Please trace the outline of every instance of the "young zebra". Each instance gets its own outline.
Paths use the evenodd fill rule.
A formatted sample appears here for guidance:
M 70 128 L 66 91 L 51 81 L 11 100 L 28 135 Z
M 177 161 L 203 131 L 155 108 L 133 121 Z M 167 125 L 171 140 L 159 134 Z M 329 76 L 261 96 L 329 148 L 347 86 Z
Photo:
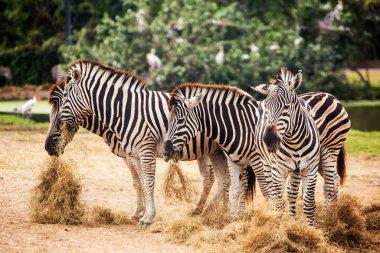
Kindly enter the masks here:
M 251 166 L 258 180 L 262 193 L 268 201 L 270 198 L 270 193 L 261 163 L 260 159 L 255 149 L 254 131 L 258 120 L 259 114 L 256 100 L 247 93 L 237 88 L 223 85 L 213 85 L 191 84 L 187 83 L 177 87 L 172 91 L 170 101 L 169 99 L 170 117 L 169 128 L 164 155 L 166 159 L 176 159 L 176 154 L 181 152 L 183 148 L 188 142 L 199 131 L 206 134 L 207 137 L 218 143 L 227 156 L 231 180 L 230 194 L 231 198 L 231 213 L 234 218 L 238 217 L 244 208 L 244 201 L 240 182 L 243 172 L 244 166 Z
M 63 151 L 65 146 L 69 143 L 80 126 L 103 137 L 113 153 L 126 159 L 132 174 L 137 197 L 137 209 L 134 216 L 138 216 L 143 209 L 143 203 L 142 190 L 147 204 L 144 215 L 140 220 L 140 224 L 150 224 L 155 214 L 154 198 L 153 197 L 156 156 L 162 156 L 163 137 L 166 133 L 168 120 L 167 94 L 155 91 L 149 91 L 142 80 L 127 72 L 117 70 L 89 61 L 78 61 L 69 68 L 67 84 L 56 85 L 52 92 L 51 102 L 52 106 L 50 126 L 45 144 L 45 148 L 50 155 L 60 155 Z M 212 171 L 210 167 L 212 163 L 218 182 L 218 190 L 213 199 L 220 199 L 228 190 L 229 184 L 226 167 L 226 161 L 224 155 L 216 151 L 217 145 L 207 138 L 198 134 L 186 147 L 181 155 L 181 160 L 190 160 L 199 159 L 200 170 L 204 179 L 203 192 L 195 212 L 202 210 L 213 181 Z M 64 140 L 62 144 L 59 144 L 60 138 Z
M 330 94 L 322 92 L 310 92 L 298 96 L 302 105 L 307 108 L 310 114 L 313 118 L 318 128 L 320 143 L 320 162 L 318 171 L 324 180 L 324 210 L 328 204 L 337 200 L 339 185 L 343 185 L 345 177 L 345 152 L 344 143 L 347 137 L 350 126 L 350 120 L 346 111 L 340 101 Z M 288 185 L 288 195 L 290 211 L 294 217 L 296 214 L 296 199 L 298 194 L 300 175 L 293 172 Z M 263 84 L 251 88 L 263 94 L 267 95 L 272 84 Z M 263 111 L 264 104 L 260 104 L 259 110 Z M 265 170 L 270 172 L 270 167 Z
M 302 105 L 295 91 L 301 85 L 302 79 L 302 73 L 300 72 L 294 75 L 285 68 L 281 68 L 276 81 L 276 85 L 272 85 L 268 87 L 266 99 L 260 105 L 262 111 L 255 139 L 259 153 L 265 168 L 270 167 L 272 176 L 272 195 L 276 208 L 282 212 L 285 208 L 285 203 L 283 196 L 285 179 L 290 171 L 291 177 L 290 190 L 298 190 L 298 186 L 301 179 L 303 183 L 303 208 L 308 220 L 308 225 L 314 225 L 315 203 L 315 189 L 318 167 L 320 159 L 320 147 L 319 134 L 317 126 L 306 107 Z M 291 210 L 295 212 L 295 206 L 291 205 Z M 296 194 L 293 192 L 289 192 L 290 196 Z

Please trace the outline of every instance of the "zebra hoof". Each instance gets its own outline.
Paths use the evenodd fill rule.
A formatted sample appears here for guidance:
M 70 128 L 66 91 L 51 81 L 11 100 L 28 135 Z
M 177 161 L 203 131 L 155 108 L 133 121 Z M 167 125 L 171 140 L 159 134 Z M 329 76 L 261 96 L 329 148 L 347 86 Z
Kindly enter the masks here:
M 145 222 L 140 219 L 139 224 L 139 225 L 142 229 L 146 229 L 147 227 L 151 225 L 151 222 Z
M 137 221 L 139 221 L 144 215 L 145 211 L 141 211 L 141 212 L 136 211 L 132 216 L 132 220 L 133 219 Z

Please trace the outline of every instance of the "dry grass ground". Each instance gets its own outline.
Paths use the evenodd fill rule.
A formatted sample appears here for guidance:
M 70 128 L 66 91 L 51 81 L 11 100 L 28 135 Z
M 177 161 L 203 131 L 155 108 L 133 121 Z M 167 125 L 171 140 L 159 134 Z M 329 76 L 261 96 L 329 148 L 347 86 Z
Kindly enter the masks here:
M 111 154 L 101 138 L 91 134 L 78 134 L 66 149 L 64 156 L 76 162 L 82 185 L 82 199 L 88 212 L 92 212 L 100 218 L 94 222 L 75 226 L 65 225 L 51 225 L 32 223 L 29 214 L 29 200 L 32 188 L 36 183 L 47 155 L 44 149 L 45 133 L 31 132 L 0 132 L 0 252 L 195 252 L 234 252 L 243 250 L 264 252 L 273 246 L 272 252 L 281 251 L 284 244 L 275 244 L 279 241 L 288 243 L 288 250 L 296 244 L 303 251 L 317 250 L 322 251 L 340 251 L 337 244 L 327 243 L 328 234 L 322 236 L 318 230 L 312 231 L 301 224 L 301 220 L 293 221 L 285 216 L 281 218 L 265 209 L 261 195 L 258 191 L 254 209 L 247 213 L 243 220 L 232 223 L 223 207 L 218 206 L 210 210 L 208 214 L 197 217 L 188 216 L 193 204 L 183 201 L 166 201 L 163 196 L 163 181 L 167 163 L 159 159 L 157 165 L 157 181 L 155 194 L 157 209 L 157 214 L 154 225 L 145 230 L 140 229 L 136 223 L 121 219 L 125 213 L 132 214 L 135 206 L 135 196 L 129 171 L 122 159 Z M 380 199 L 380 159 L 375 157 L 352 157 L 348 153 L 348 175 L 345 187 L 340 191 L 359 198 L 359 204 L 365 206 Z M 380 239 L 378 232 L 379 216 L 372 210 L 379 210 L 378 205 L 364 210 L 368 215 L 357 223 L 361 230 L 370 221 L 371 238 L 376 241 Z M 180 163 L 189 180 L 199 195 L 201 183 L 196 162 Z M 318 199 L 322 199 L 321 179 L 317 191 Z M 361 250 L 376 252 L 374 248 L 367 247 Z M 325 229 L 326 233 L 336 233 L 336 231 Z M 310 240 L 304 243 L 305 233 Z M 102 223 L 109 223 L 117 225 L 102 225 Z M 359 250 L 351 247 L 352 252 Z M 348 203 L 354 202 L 349 198 Z

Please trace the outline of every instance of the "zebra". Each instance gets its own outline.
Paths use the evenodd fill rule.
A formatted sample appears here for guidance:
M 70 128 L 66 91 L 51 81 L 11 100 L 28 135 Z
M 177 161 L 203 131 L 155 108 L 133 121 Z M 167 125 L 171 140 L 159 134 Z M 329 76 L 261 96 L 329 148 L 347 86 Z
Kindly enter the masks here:
M 338 196 L 339 186 L 344 184 L 346 171 L 345 160 L 345 150 L 344 143 L 347 137 L 351 125 L 349 117 L 341 102 L 335 97 L 330 94 L 322 92 L 310 92 L 305 94 L 299 95 L 299 100 L 302 105 L 307 108 L 309 112 L 316 124 L 319 132 L 320 144 L 320 161 L 318 173 L 324 178 L 324 189 L 323 187 L 324 197 L 323 210 L 325 210 L 329 204 L 336 201 Z M 291 215 L 296 216 L 296 201 L 298 190 L 299 175 L 293 173 L 289 182 L 287 190 Z M 261 93 L 266 95 L 272 84 L 262 84 L 251 88 Z M 258 108 L 263 112 L 263 104 Z M 270 172 L 269 167 L 265 170 Z M 335 170 L 335 164 L 337 168 Z
M 257 101 L 249 94 L 235 87 L 224 85 L 209 85 L 188 83 L 184 83 L 176 87 L 171 93 L 169 104 L 170 113 L 169 118 L 169 128 L 165 144 L 165 148 L 164 155 L 166 160 L 171 159 L 176 160 L 178 155 L 191 138 L 199 131 L 203 133 L 214 141 L 217 142 L 226 155 L 228 160 L 228 164 L 231 180 L 230 194 L 231 210 L 231 216 L 235 219 L 239 217 L 244 208 L 244 204 L 241 186 L 241 180 L 245 166 L 250 166 L 253 170 L 257 179 L 262 193 L 266 200 L 270 200 L 270 192 L 263 168 L 255 146 L 254 131 L 259 118 L 259 114 Z
M 72 64 L 69 68 L 65 85 L 57 86 L 56 90 L 59 95 L 51 98 L 52 110 L 50 115 L 51 121 L 45 143 L 45 148 L 50 155 L 58 155 L 62 154 L 66 145 L 70 142 L 80 126 L 85 128 L 103 137 L 113 153 L 121 157 L 125 157 L 133 176 L 137 197 L 142 189 L 144 196 L 141 201 L 145 200 L 146 204 L 144 215 L 139 221 L 141 225 L 149 225 L 152 221 L 155 214 L 154 195 L 153 197 L 156 157 L 162 157 L 163 145 L 163 139 L 166 134 L 168 122 L 168 94 L 161 92 L 148 90 L 144 81 L 136 76 L 128 72 L 108 67 L 98 63 L 84 60 Z M 213 180 L 210 164 L 212 164 L 218 181 L 218 190 L 213 199 L 219 199 L 228 189 L 229 185 L 224 155 L 217 152 L 218 146 L 209 139 L 198 134 L 181 153 L 181 160 L 190 160 L 199 159 L 200 171 L 209 175 L 203 175 L 204 180 L 203 191 L 197 206 L 201 210 L 210 191 Z M 140 211 L 139 202 L 135 215 Z M 137 186 L 141 183 L 141 189 Z
M 318 167 L 320 160 L 320 149 L 319 132 L 316 124 L 306 107 L 302 105 L 295 91 L 301 85 L 302 79 L 302 72 L 298 72 L 295 76 L 285 68 L 281 68 L 276 81 L 276 85 L 269 86 L 267 96 L 260 105 L 262 111 L 255 137 L 257 148 L 265 168 L 271 168 L 272 180 L 271 189 L 274 202 L 276 209 L 283 212 L 285 208 L 285 202 L 283 198 L 285 179 L 290 172 L 291 176 L 289 191 L 289 195 L 292 198 L 297 195 L 294 191 L 298 191 L 298 186 L 302 178 L 303 188 L 303 208 L 309 225 L 313 226 L 316 206 L 315 199 L 315 189 L 317 177 Z M 295 201 L 291 200 L 291 211 L 295 213 Z
M 140 180 L 137 170 L 133 166 L 133 165 L 126 155 L 117 139 L 115 135 L 111 132 L 101 123 L 97 117 L 91 116 L 86 118 L 81 122 L 81 126 L 89 131 L 94 133 L 104 138 L 105 143 L 109 145 L 111 152 L 120 157 L 125 158 L 125 162 L 130 170 L 132 177 L 133 182 L 133 186 L 136 192 L 136 202 L 137 206 L 133 215 L 132 214 L 132 218 L 137 219 L 141 216 L 141 214 L 144 210 L 144 202 Z M 64 78 L 51 87 L 49 95 L 49 103 L 51 106 L 51 111 L 49 117 L 51 123 L 49 127 L 53 127 L 56 122 L 59 111 L 61 109 L 65 83 L 66 85 Z M 46 149 L 50 155 L 54 155 L 58 156 L 58 154 L 54 147 L 49 144 L 53 142 L 58 143 L 61 137 L 61 132 L 55 131 L 50 135 L 46 141 Z M 48 129 L 48 133 L 50 133 L 52 129 Z M 62 153 L 65 150 L 61 149 Z

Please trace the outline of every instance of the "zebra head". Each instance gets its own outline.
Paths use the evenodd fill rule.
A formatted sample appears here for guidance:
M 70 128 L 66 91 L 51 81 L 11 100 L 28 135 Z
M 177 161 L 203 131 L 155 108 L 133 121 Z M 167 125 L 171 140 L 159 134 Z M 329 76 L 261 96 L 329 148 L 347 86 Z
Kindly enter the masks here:
M 66 78 L 66 82 L 63 88 L 57 89 L 51 95 L 55 94 L 55 97 L 59 97 L 54 104 L 52 102 L 51 121 L 47 138 L 45 144 L 45 148 L 50 155 L 58 156 L 63 153 L 65 146 L 72 140 L 80 125 L 86 116 L 91 115 L 91 111 L 89 105 L 89 100 L 85 95 L 83 78 L 82 77 L 83 63 L 79 62 L 72 65 L 68 70 Z
M 169 127 L 166 141 L 164 145 L 164 157 L 166 161 L 173 159 L 174 161 L 178 161 L 184 145 L 189 142 L 190 138 L 194 138 L 199 130 L 199 122 L 194 109 L 202 100 L 205 94 L 203 93 L 198 94 L 190 98 L 186 98 L 180 91 L 176 92 L 173 92 L 169 101 Z
M 295 76 L 285 68 L 281 68 L 274 85 L 268 84 L 259 85 L 253 88 L 254 90 L 267 95 L 266 99 L 261 104 L 263 111 L 264 123 L 265 127 L 264 131 L 263 140 L 269 152 L 275 152 L 283 137 L 291 133 L 292 130 L 297 121 L 295 116 L 299 103 L 297 103 L 298 99 L 297 95 L 295 91 L 300 85 L 302 81 L 302 73 L 300 70 Z
M 61 137 L 61 133 L 60 129 L 61 127 L 61 123 L 59 117 L 60 112 L 62 104 L 64 93 L 65 81 L 64 79 L 53 85 L 50 91 L 49 102 L 51 106 L 51 110 L 49 115 L 50 123 L 47 135 L 45 142 L 45 149 L 49 155 L 53 156 L 57 156 L 62 152 L 59 150 Z

